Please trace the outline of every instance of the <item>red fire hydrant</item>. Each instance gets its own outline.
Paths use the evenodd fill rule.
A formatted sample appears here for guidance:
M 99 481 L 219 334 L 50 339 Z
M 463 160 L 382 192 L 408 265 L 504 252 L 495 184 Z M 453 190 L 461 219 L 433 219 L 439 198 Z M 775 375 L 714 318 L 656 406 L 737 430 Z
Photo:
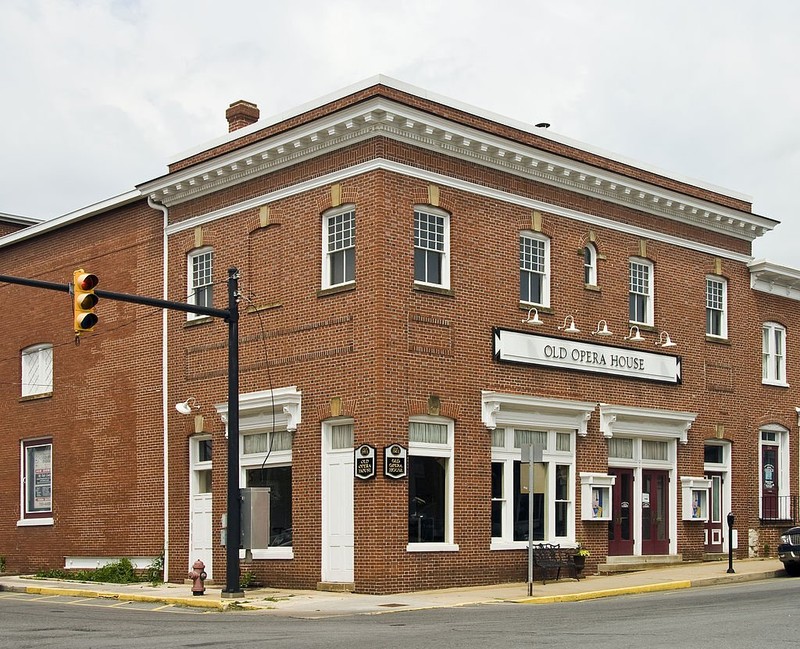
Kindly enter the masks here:
M 205 589 L 204 583 L 207 577 L 207 573 L 204 570 L 205 564 L 199 559 L 194 562 L 192 570 L 188 573 L 188 577 L 192 580 L 192 592 L 194 596 L 200 596 L 204 595 Z

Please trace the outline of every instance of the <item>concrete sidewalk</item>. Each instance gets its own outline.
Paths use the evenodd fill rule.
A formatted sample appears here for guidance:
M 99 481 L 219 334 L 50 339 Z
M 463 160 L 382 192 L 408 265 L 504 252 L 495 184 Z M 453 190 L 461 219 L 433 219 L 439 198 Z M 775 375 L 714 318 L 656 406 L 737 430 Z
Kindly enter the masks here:
M 198 607 L 220 610 L 253 610 L 271 614 L 308 619 L 359 614 L 376 614 L 394 611 L 508 602 L 536 604 L 571 601 L 765 579 L 786 576 L 778 559 L 750 559 L 735 561 L 733 574 L 727 573 L 728 562 L 686 563 L 632 573 L 586 577 L 578 581 L 568 578 L 546 584 L 534 583 L 533 596 L 529 598 L 527 584 L 523 583 L 424 591 L 386 595 L 375 595 L 267 588 L 248 589 L 242 599 L 222 599 L 220 588 L 209 587 L 204 596 L 192 596 L 190 586 L 179 584 L 107 584 L 38 579 L 26 576 L 0 576 L 0 591 L 85 598 L 110 598 L 122 601 L 159 602 L 172 605 Z

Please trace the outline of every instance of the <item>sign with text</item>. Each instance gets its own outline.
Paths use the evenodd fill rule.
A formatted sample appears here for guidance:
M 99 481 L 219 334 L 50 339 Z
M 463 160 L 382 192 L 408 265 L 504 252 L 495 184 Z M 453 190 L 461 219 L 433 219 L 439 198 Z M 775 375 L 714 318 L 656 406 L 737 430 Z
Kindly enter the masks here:
M 621 348 L 496 328 L 494 332 L 494 357 L 501 361 L 622 376 L 632 378 L 677 384 L 681 383 L 681 357 L 629 348 Z
M 407 449 L 397 444 L 393 444 L 384 448 L 385 472 L 385 476 L 396 479 L 402 478 L 407 475 Z
M 368 444 L 364 444 L 354 449 L 354 472 L 356 477 L 364 480 L 374 478 L 376 474 L 376 449 Z

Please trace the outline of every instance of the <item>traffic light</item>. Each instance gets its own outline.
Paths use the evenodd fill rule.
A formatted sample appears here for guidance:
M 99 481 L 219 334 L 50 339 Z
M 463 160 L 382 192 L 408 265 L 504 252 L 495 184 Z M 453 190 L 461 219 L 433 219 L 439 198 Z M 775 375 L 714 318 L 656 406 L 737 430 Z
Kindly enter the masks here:
M 72 288 L 73 298 L 74 332 L 78 334 L 92 330 L 99 320 L 93 309 L 99 300 L 94 290 L 99 281 L 96 275 L 84 272 L 83 268 L 73 272 L 73 284 Z

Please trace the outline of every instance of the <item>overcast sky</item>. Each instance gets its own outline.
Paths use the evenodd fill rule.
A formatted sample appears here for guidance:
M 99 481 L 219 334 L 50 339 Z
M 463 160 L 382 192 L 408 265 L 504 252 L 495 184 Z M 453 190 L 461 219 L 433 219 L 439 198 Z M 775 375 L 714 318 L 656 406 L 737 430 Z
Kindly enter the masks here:
M 795 184 L 800 181 L 800 3 L 796 0 L 408 0 L 389 2 L 367 0 L 0 0 L 0 212 L 45 218 L 61 215 L 126 191 L 166 172 L 167 161 L 176 154 L 227 132 L 225 108 L 238 98 L 256 102 L 265 118 L 380 73 L 429 91 L 528 123 L 550 122 L 552 131 L 685 176 L 695 178 L 752 196 L 754 212 L 783 222 L 754 243 L 754 256 L 800 268 L 800 255 L 795 254 L 800 231 Z

